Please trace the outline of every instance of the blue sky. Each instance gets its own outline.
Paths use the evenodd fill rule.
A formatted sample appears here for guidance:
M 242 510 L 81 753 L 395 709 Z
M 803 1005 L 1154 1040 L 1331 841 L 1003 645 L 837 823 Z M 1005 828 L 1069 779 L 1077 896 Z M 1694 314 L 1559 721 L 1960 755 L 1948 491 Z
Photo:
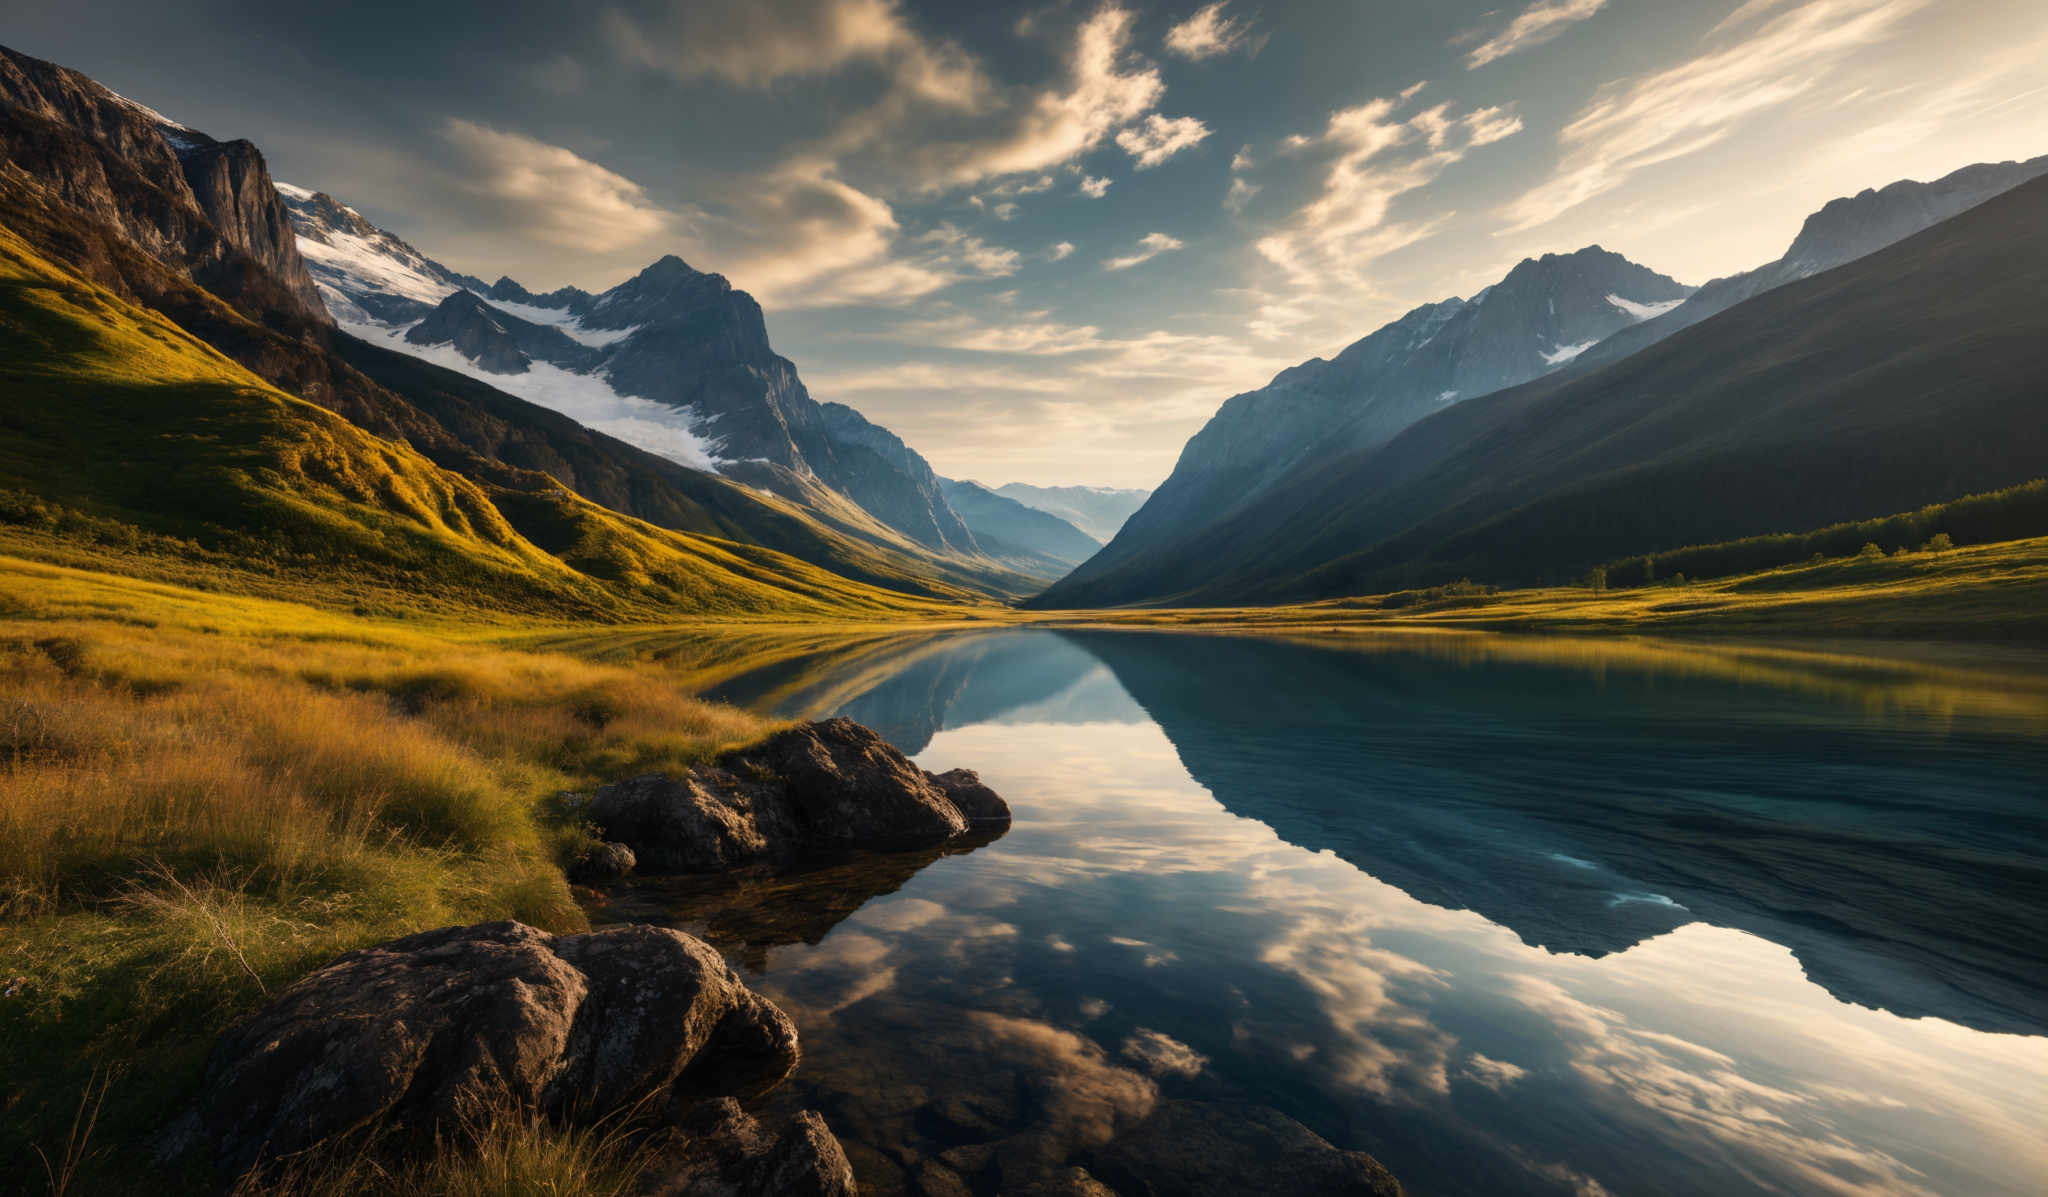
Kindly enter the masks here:
M 256 140 L 280 178 L 327 190 L 454 267 L 535 287 L 609 285 L 667 251 L 728 275 L 767 306 L 772 336 L 820 399 L 845 401 L 890 426 L 951 476 L 1053 483 L 1153 485 L 1217 404 L 1305 357 L 1329 354 L 1415 304 L 1478 290 L 1525 256 L 1597 243 L 1693 284 L 1775 258 L 1814 207 L 1864 187 L 2048 150 L 2048 8 L 2033 0 L 1578 0 L 972 5 L 860 0 L 615 0 L 609 3 L 279 5 L 210 1 L 71 0 L 8 15 L 0 40 L 72 66 L 213 135 Z

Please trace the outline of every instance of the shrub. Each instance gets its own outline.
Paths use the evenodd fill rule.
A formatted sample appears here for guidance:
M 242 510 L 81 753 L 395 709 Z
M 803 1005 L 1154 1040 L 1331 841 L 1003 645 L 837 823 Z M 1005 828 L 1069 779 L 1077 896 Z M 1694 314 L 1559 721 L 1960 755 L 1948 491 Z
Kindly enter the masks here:
M 1866 542 L 1859 551 L 1857 555 L 1858 559 L 1874 559 L 1884 557 L 1884 552 L 1880 546 L 1874 542 Z
M 1940 532 L 1929 538 L 1924 547 L 1925 551 L 1937 553 L 1953 549 L 1953 540 L 1947 532 Z

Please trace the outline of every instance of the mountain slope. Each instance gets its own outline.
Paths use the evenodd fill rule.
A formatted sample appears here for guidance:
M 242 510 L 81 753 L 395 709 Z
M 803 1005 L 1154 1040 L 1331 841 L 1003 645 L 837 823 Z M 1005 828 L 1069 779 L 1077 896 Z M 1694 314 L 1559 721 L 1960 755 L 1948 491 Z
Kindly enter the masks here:
M 1587 352 L 1573 366 L 1582 370 L 1614 362 L 1755 296 L 1859 258 L 1956 215 L 2048 172 L 2048 155 L 2026 161 L 1970 165 L 1931 182 L 1905 180 L 1833 200 L 1808 217 L 1789 248 L 1779 259 L 1756 269 L 1706 283 L 1674 309 L 1616 333 Z
M 1187 443 L 1173 472 L 1101 552 L 1043 596 L 1049 604 L 1116 602 L 1140 596 L 1115 581 L 1123 573 L 1145 574 L 1154 559 L 1198 552 L 1218 524 L 1274 488 L 1286 488 L 1299 473 L 1337 455 L 1378 445 L 1443 406 L 1552 372 L 1608 335 L 1686 297 L 1686 287 L 1596 246 L 1575 253 L 1525 260 L 1495 285 L 1472 297 L 1422 306 L 1348 347 L 1333 360 L 1316 359 L 1284 371 L 1264 388 L 1234 397 Z
M 994 493 L 1059 517 L 1099 542 L 1105 543 L 1114 537 L 1131 515 L 1149 498 L 1152 491 L 1141 489 L 1071 486 L 1043 487 L 1020 483 L 1009 483 L 994 488 Z
M 1041 573 L 1047 582 L 1053 581 L 1098 551 L 1101 543 L 1062 519 L 987 489 L 971 481 L 941 480 L 942 489 L 950 505 L 961 515 L 985 550 L 1024 569 Z
M 214 558 L 247 575 L 326 580 L 332 602 L 370 591 L 403 592 L 429 603 L 588 619 L 697 614 L 784 616 L 904 611 L 919 604 L 758 548 L 662 531 L 582 501 L 560 488 L 535 493 L 486 487 L 441 469 L 410 447 L 380 438 L 267 384 L 161 316 L 111 295 L 44 259 L 12 231 L 0 227 L 0 463 L 0 484 L 77 513 L 98 529 L 128 527 L 144 538 L 176 538 L 179 558 Z
M 1064 601 L 1263 602 L 1351 594 L 1468 576 L 1504 584 L 1567 579 L 1600 562 L 1638 553 L 1853 520 L 2024 482 L 2048 470 L 2048 179 L 2037 179 L 1872 255 L 1753 298 L 1624 360 L 1588 373 L 1539 381 L 1447 409 L 1385 445 L 1332 462 L 1221 526 L 1201 555 L 1160 562 L 1146 575 Z

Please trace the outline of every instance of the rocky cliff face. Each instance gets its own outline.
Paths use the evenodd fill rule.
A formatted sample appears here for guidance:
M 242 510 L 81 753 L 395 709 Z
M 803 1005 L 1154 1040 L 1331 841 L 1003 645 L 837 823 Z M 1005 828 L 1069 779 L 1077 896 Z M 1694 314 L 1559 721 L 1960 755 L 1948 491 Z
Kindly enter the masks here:
M 1323 460 L 1382 444 L 1409 426 L 1446 406 L 1551 373 L 1605 338 L 1685 299 L 1689 288 L 1596 246 L 1521 262 L 1503 280 L 1468 299 L 1453 298 L 1419 307 L 1328 359 L 1315 359 L 1284 371 L 1265 387 L 1230 399 L 1184 449 L 1172 475 L 1130 519 L 1106 549 L 1047 594 L 1054 604 L 1085 582 L 1145 556 L 1197 543 L 1216 523 Z
M 330 319 L 297 248 L 289 217 L 273 185 L 261 153 L 248 141 L 219 142 L 113 93 L 80 73 L 0 47 L 0 143 L 7 161 L 53 198 L 118 229 L 145 253 L 174 265 L 232 302 L 244 292 L 280 290 L 284 307 L 323 324 Z
M 290 218 L 291 227 L 310 272 L 330 310 L 342 321 L 408 322 L 424 318 L 441 299 L 456 289 L 484 290 L 481 280 L 453 271 L 397 237 L 374 226 L 359 213 L 328 194 L 282 183 L 276 185 Z M 362 277 L 365 264 L 376 265 L 374 281 Z

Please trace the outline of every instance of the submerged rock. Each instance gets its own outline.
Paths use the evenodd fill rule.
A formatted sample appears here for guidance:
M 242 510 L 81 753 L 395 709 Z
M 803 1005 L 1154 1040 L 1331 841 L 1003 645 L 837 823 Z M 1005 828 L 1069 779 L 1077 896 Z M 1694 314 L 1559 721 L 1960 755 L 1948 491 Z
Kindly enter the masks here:
M 637 1191 L 643 1197 L 850 1197 L 859 1192 L 850 1164 L 839 1143 L 815 1112 L 801 1111 L 774 1134 L 729 1098 L 701 1104 L 680 1120 L 670 1138 L 645 1169 Z
M 313 1149 L 379 1124 L 452 1135 L 493 1112 L 539 1110 L 566 1121 L 592 1122 L 666 1088 L 681 1103 L 712 1097 L 754 1098 L 794 1070 L 799 1057 L 795 1027 L 780 1010 L 748 989 L 710 946 L 680 932 L 639 925 L 559 938 L 512 921 L 430 931 L 345 955 L 302 980 L 219 1037 L 185 1139 L 207 1149 L 222 1172 L 239 1176 L 264 1160 Z
M 859 849 L 894 851 L 931 847 L 1010 822 L 1008 806 L 969 769 L 936 775 L 924 772 L 870 729 L 840 717 L 786 730 L 757 745 L 681 775 L 648 775 L 598 789 L 586 808 L 588 818 L 609 838 L 630 846 L 643 869 L 671 872 L 719 872 L 756 862 L 790 863 L 803 857 Z
M 1085 1162 L 1092 1176 L 1126 1197 L 1174 1194 L 1189 1197 L 1234 1197 L 1253 1192 L 1287 1193 L 1304 1197 L 1399 1197 L 1403 1190 L 1391 1173 L 1369 1154 L 1337 1148 L 1300 1123 L 1269 1107 L 1234 1103 L 1180 1100 L 1162 1102 L 1147 1120 L 1088 1155 Z

